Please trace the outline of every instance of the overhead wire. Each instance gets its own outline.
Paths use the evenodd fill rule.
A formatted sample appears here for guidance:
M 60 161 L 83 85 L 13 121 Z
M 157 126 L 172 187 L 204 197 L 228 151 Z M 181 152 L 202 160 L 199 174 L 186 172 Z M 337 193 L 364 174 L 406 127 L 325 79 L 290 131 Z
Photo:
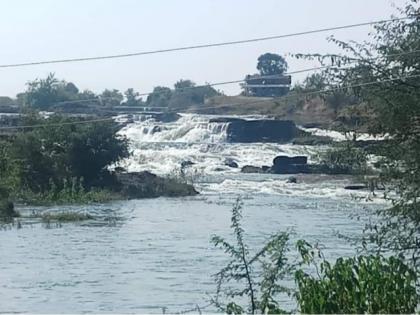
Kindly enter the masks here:
M 0 68 L 12 68 L 23 67 L 47 64 L 69 63 L 74 62 L 90 61 L 132 57 L 139 56 L 156 54 L 206 48 L 215 47 L 234 45 L 271 40 L 305 35 L 345 29 L 378 24 L 389 22 L 399 21 L 413 18 L 413 16 L 406 16 L 403 17 L 365 22 L 345 25 L 298 32 L 254 38 L 214 43 L 203 44 L 171 48 L 137 52 L 131 53 L 99 56 L 74 58 L 61 59 L 26 62 L 7 64 L 0 64 Z
M 246 79 L 240 79 L 236 80 L 224 81 L 193 86 L 176 89 L 170 91 L 176 91 L 180 92 L 193 89 L 233 84 L 241 83 L 246 81 Z M 343 70 L 348 68 L 352 64 L 360 60 L 355 60 L 350 62 L 344 67 L 340 67 L 328 65 L 324 66 L 314 67 L 293 71 L 283 73 L 284 76 L 302 73 L 314 71 L 322 70 L 330 68 L 335 68 L 338 70 Z M 100 102 L 104 100 L 113 99 L 117 99 L 114 97 L 98 97 L 89 99 L 75 100 L 62 101 L 52 104 L 55 105 L 70 103 L 70 104 L 75 103 L 93 102 L 95 101 Z M 417 53 L 420 53 L 420 50 L 411 50 L 413 51 L 401 52 L 403 53 L 390 54 L 386 56 L 388 58 L 395 57 Z M 157 95 L 162 94 L 166 92 L 162 92 L 156 91 L 155 92 L 151 92 L 141 93 L 137 94 L 138 97 L 152 95 L 150 94 Z M 278 78 L 281 75 L 275 74 L 277 75 L 268 75 L 257 77 L 260 79 Z M 372 61 L 380 59 L 385 57 L 384 56 L 378 56 L 378 57 L 367 58 L 365 61 Z M 167 108 L 165 107 L 152 107 L 156 109 L 161 108 Z M 149 106 L 140 106 L 143 107 L 151 107 Z
M 377 81 L 365 82 L 359 84 L 338 86 L 334 88 L 325 89 L 299 94 L 287 96 L 276 98 L 272 98 L 253 102 L 230 104 L 202 107 L 194 108 L 194 112 L 199 110 L 223 108 L 227 107 L 244 105 L 244 106 L 263 103 L 268 102 L 275 102 L 287 99 L 293 97 L 303 97 L 311 95 L 328 93 L 333 92 L 338 90 L 354 88 L 373 85 L 384 83 L 412 78 L 420 78 L 420 73 L 415 75 L 411 75 L 401 76 L 384 80 Z M 0 127 L 0 130 L 21 129 L 37 128 L 46 127 L 50 127 L 68 125 L 73 125 L 99 122 L 115 120 L 112 118 L 104 118 L 106 119 L 85 120 L 79 121 L 58 123 L 46 124 L 31 125 L 21 126 L 6 126 Z M 175 112 L 179 112 L 178 111 L 183 108 L 177 108 Z M 189 106 L 187 109 L 191 109 Z

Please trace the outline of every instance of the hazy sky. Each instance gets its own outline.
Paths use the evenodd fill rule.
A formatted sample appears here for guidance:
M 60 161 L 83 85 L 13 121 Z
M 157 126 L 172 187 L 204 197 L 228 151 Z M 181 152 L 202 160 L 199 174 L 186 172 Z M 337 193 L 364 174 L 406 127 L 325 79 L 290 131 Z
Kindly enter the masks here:
M 0 0 L 0 64 L 5 64 L 64 58 L 73 58 L 126 53 L 224 41 L 236 40 L 289 33 L 388 18 L 396 11 L 391 4 L 402 5 L 404 0 L 228 0 L 73 0 L 69 1 L 47 0 Z M 46 76 L 50 72 L 55 72 L 58 78 L 73 82 L 81 89 L 90 89 L 98 93 L 106 88 L 126 89 L 131 87 L 142 93 L 151 91 L 155 85 L 172 86 L 174 82 L 181 78 L 194 80 L 197 84 L 241 79 L 248 73 L 255 72 L 256 60 L 261 53 L 271 52 L 283 55 L 290 53 L 338 52 L 337 48 L 325 40 L 328 35 L 334 34 L 338 39 L 364 41 L 371 27 L 360 27 L 344 30 L 254 43 L 119 59 L 62 64 L 41 65 L 22 68 L 0 69 L 0 95 L 13 96 L 24 89 L 27 81 Z M 290 72 L 314 65 L 287 57 Z M 238 85 L 220 87 L 228 94 L 239 93 Z M 295 82 L 303 77 L 292 77 Z

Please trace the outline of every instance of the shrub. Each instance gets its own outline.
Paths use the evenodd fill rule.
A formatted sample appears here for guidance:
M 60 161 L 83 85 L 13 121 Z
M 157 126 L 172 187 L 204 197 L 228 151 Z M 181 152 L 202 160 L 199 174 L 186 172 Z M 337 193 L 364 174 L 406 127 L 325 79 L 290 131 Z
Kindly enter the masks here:
M 14 204 L 7 199 L 0 199 L 0 220 L 1 220 L 5 221 L 10 220 L 15 217 L 19 217 L 20 216 L 19 212 L 14 209 Z
M 67 211 L 69 212 L 59 212 L 53 213 L 55 212 L 43 213 L 41 216 L 42 221 L 48 223 L 52 221 L 65 222 L 75 222 L 79 221 L 92 220 L 93 216 L 90 215 L 85 213 L 73 212 Z
M 390 313 L 394 314 L 405 313 L 414 313 L 420 297 L 416 292 L 416 273 L 412 270 L 400 259 L 392 256 L 387 258 L 379 256 L 361 256 L 353 258 L 339 258 L 333 265 L 324 259 L 319 265 L 315 262 L 315 250 L 308 244 L 300 240 L 298 247 L 304 261 L 314 266 L 317 274 L 317 278 L 301 270 L 296 271 L 295 277 L 298 288 L 297 300 L 302 313 L 322 313 L 326 314 L 337 313 Z
M 346 142 L 337 144 L 320 155 L 321 164 L 327 168 L 331 173 L 356 174 L 365 174 L 368 170 L 367 161 L 368 163 L 368 155 L 363 149 L 353 146 L 351 142 L 346 141 Z
M 236 240 L 236 244 L 231 244 L 224 239 L 218 236 L 213 236 L 211 241 L 216 246 L 224 250 L 231 258 L 230 262 L 219 272 L 215 275 L 217 283 L 217 294 L 213 302 L 219 309 L 229 314 L 235 313 L 236 314 L 245 312 L 253 314 L 257 312 L 266 313 L 284 313 L 275 298 L 281 293 L 290 293 L 286 287 L 281 286 L 278 282 L 291 272 L 291 266 L 288 262 L 286 255 L 288 249 L 289 233 L 278 233 L 272 236 L 263 248 L 254 254 L 250 254 L 248 245 L 244 241 L 244 231 L 241 225 L 242 213 L 242 204 L 239 197 L 232 210 L 231 227 Z M 246 296 L 248 301 L 248 305 L 242 306 L 231 300 L 242 296 Z M 243 288 L 225 288 L 232 280 L 241 284 Z M 225 303 L 220 300 L 221 294 L 230 301 Z M 255 269 L 263 270 L 260 278 Z

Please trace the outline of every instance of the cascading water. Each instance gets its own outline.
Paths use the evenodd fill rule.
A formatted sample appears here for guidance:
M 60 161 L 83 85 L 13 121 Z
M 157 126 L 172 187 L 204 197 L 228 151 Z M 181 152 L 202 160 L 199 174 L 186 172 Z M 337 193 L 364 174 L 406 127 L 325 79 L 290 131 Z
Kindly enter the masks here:
M 201 193 L 211 193 L 228 192 L 240 194 L 257 193 L 296 195 L 313 194 L 327 196 L 349 196 L 348 192 L 343 189 L 346 179 L 331 180 L 316 184 L 303 182 L 299 185 L 292 185 L 286 182 L 287 176 L 264 174 L 244 174 L 240 172 L 240 168 L 246 165 L 261 166 L 265 165 L 271 166 L 274 158 L 278 155 L 306 155 L 310 159 L 317 154 L 319 147 L 287 144 L 265 143 L 228 143 L 227 138 L 228 122 L 212 122 L 212 115 L 183 114 L 181 118 L 176 121 L 167 123 L 156 121 L 153 117 L 141 116 L 134 117 L 134 123 L 128 125 L 120 132 L 130 140 L 132 156 L 121 164 L 129 171 L 140 171 L 147 170 L 163 176 L 179 171 L 183 162 L 190 164 L 188 171 L 195 174 L 196 179 L 195 184 Z M 235 161 L 239 167 L 233 168 L 226 165 L 227 160 Z M 253 119 L 257 119 L 262 117 L 248 117 Z

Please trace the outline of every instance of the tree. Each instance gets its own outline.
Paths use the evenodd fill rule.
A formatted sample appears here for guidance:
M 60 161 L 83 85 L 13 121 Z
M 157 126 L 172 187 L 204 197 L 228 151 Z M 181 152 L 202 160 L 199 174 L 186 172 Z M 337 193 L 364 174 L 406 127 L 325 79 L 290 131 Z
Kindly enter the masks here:
M 149 95 L 148 96 L 146 102 L 148 106 L 155 107 L 168 107 L 170 99 L 172 95 L 172 93 L 171 89 L 167 87 L 158 86 L 153 89 L 153 92 Z
M 287 71 L 288 66 L 286 60 L 281 56 L 277 54 L 271 53 L 265 53 L 258 58 L 257 68 L 260 72 L 261 75 L 273 75 L 282 74 Z
M 27 90 L 22 94 L 17 94 L 18 102 L 36 109 L 43 110 L 47 110 L 63 102 L 69 102 L 80 99 L 79 90 L 74 83 L 63 81 L 65 80 L 58 80 L 52 72 L 44 79 L 37 79 L 27 83 Z
M 217 293 L 213 303 L 222 311 L 229 314 L 252 313 L 265 313 L 275 314 L 284 313 L 276 300 L 279 294 L 284 293 L 289 293 L 289 289 L 279 284 L 284 277 L 291 273 L 293 266 L 289 264 L 287 256 L 289 236 L 288 233 L 278 233 L 270 237 L 267 243 L 259 250 L 255 254 L 251 255 L 248 246 L 245 242 L 244 237 L 245 232 L 242 227 L 241 223 L 242 215 L 242 202 L 238 198 L 232 210 L 231 225 L 235 239 L 235 244 L 231 244 L 224 239 L 218 236 L 213 236 L 211 240 L 214 245 L 224 250 L 231 258 L 227 266 L 215 275 L 217 283 Z M 246 296 L 248 305 L 242 306 L 233 299 L 242 297 Z M 261 277 L 258 277 L 256 269 L 262 270 Z M 233 287 L 229 287 L 230 282 L 237 282 Z M 221 301 L 221 297 L 227 298 L 227 302 Z
M 58 89 L 59 81 L 55 77 L 54 73 L 50 73 L 46 79 L 37 79 L 33 81 L 27 83 L 27 89 L 25 93 L 25 104 L 40 110 L 45 110 L 60 100 L 58 96 Z
M 18 133 L 11 143 L 9 151 L 10 156 L 18 165 L 19 171 L 17 176 L 20 189 L 28 189 L 34 192 L 42 192 L 50 189 L 52 183 L 58 187 L 63 184 L 63 179 L 82 178 L 87 186 L 93 185 L 101 179 L 109 174 L 107 167 L 128 156 L 128 143 L 126 139 L 117 135 L 119 127 L 114 121 L 108 121 L 85 124 L 70 124 L 74 122 L 83 120 L 83 118 L 67 118 L 55 115 L 47 119 L 34 118 L 31 124 L 42 124 L 46 126 L 23 133 Z
M 196 105 L 204 104 L 205 99 L 221 94 L 209 85 L 205 85 L 197 86 L 193 81 L 189 80 L 184 80 L 182 79 L 175 83 L 174 88 L 175 88 L 170 98 L 169 107 L 176 108 L 185 108 Z
M 124 103 L 125 106 L 137 106 L 141 104 L 143 99 L 139 98 L 139 93 L 134 91 L 134 89 L 130 88 L 124 92 L 124 95 L 126 100 Z
M 101 103 L 103 106 L 110 107 L 119 106 L 123 100 L 123 95 L 116 89 L 114 89 L 110 90 L 106 89 L 101 93 L 100 98 Z
M 372 224 L 367 224 L 366 242 L 375 242 L 377 251 L 393 251 L 406 256 L 414 266 L 420 270 L 420 198 L 420 88 L 419 80 L 420 72 L 420 56 L 417 52 L 420 46 L 420 8 L 418 0 L 411 0 L 399 11 L 410 18 L 377 24 L 372 35 L 372 42 L 356 43 L 347 43 L 333 38 L 329 39 L 343 49 L 344 54 L 336 55 L 321 55 L 306 56 L 306 58 L 316 59 L 328 67 L 323 74 L 330 84 L 342 86 L 342 91 L 360 99 L 360 108 L 364 110 L 366 123 L 365 127 L 373 135 L 386 136 L 390 139 L 381 146 L 380 155 L 381 174 L 378 180 L 383 182 L 387 190 L 384 196 L 393 205 L 377 212 L 380 219 Z
M 188 89 L 193 87 L 197 85 L 192 81 L 187 79 L 188 80 L 184 80 L 182 79 L 178 81 L 174 84 L 174 86 L 175 90 L 179 90 Z

